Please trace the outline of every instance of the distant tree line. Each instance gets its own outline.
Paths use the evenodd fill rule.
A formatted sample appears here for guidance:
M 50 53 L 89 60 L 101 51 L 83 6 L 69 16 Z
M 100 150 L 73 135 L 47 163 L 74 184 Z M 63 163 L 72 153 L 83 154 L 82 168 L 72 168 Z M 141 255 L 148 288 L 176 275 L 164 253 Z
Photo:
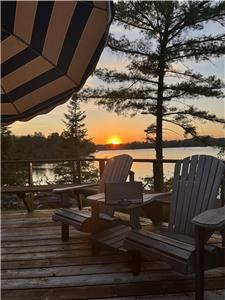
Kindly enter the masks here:
M 4 160 L 47 159 L 57 159 L 76 158 L 78 157 L 76 151 L 71 151 L 71 147 L 68 147 L 68 140 L 65 136 L 65 132 L 61 134 L 57 133 L 52 133 L 46 137 L 40 132 L 35 132 L 34 135 L 18 136 L 13 135 L 8 128 L 2 128 L 1 133 L 1 145 L 2 143 L 1 159 Z M 79 153 L 84 157 L 89 155 L 97 150 L 99 151 L 104 150 L 116 150 L 133 149 L 154 149 L 154 143 L 148 142 L 141 142 L 137 141 L 115 145 L 107 144 L 95 144 L 88 139 L 81 144 Z M 209 136 L 205 136 L 200 139 L 193 137 L 195 138 L 180 140 L 163 141 L 163 148 L 182 147 L 195 147 L 208 146 L 225 147 L 225 138 L 214 138 Z
M 215 138 L 208 136 L 202 136 L 201 139 L 195 137 L 190 139 L 178 140 L 164 141 L 163 143 L 163 147 L 165 148 L 186 147 L 194 147 L 209 146 L 213 146 L 217 147 L 222 148 L 225 146 L 225 138 Z M 141 142 L 135 141 L 135 142 L 119 144 L 118 145 L 104 144 L 99 144 L 95 146 L 98 151 L 103 150 L 113 150 L 118 149 L 116 150 L 129 149 L 152 149 L 155 147 L 154 143 L 146 142 Z
M 12 160 L 35 159 L 50 159 L 73 158 L 77 158 L 77 153 L 68 150 L 72 149 L 68 147 L 68 140 L 63 134 L 56 133 L 52 133 L 46 137 L 40 132 L 35 132 L 34 135 L 20 136 L 13 135 L 8 128 L 2 128 L 1 133 L 1 142 L 2 146 L 1 157 L 2 160 Z M 86 156 L 93 152 L 95 152 L 96 148 L 95 144 L 90 141 L 85 141 L 80 147 L 80 152 L 82 156 Z

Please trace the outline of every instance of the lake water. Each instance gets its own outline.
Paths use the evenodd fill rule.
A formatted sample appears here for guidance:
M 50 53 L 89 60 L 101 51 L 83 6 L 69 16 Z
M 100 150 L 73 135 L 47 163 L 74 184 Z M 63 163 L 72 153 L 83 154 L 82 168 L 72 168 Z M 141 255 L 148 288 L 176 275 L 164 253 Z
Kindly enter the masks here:
M 164 159 L 179 159 L 196 154 L 205 154 L 214 156 L 218 156 L 217 155 L 219 151 L 218 148 L 210 147 L 189 147 L 185 148 L 164 148 Z M 123 154 L 127 154 L 131 155 L 135 159 L 155 159 L 155 149 L 136 149 L 134 150 L 114 150 L 100 151 L 95 153 L 95 158 L 110 158 L 116 155 Z M 44 164 L 37 166 L 33 166 L 33 181 L 37 184 L 45 184 L 49 181 L 54 180 L 54 173 L 53 169 L 54 165 L 52 164 Z M 138 180 L 143 177 L 148 176 L 152 176 L 152 163 L 133 163 L 132 169 L 135 173 L 135 179 Z M 168 164 L 164 164 L 164 175 L 169 178 L 173 175 L 174 164 L 170 164 L 166 163 Z M 96 163 L 96 167 L 98 167 L 98 163 Z

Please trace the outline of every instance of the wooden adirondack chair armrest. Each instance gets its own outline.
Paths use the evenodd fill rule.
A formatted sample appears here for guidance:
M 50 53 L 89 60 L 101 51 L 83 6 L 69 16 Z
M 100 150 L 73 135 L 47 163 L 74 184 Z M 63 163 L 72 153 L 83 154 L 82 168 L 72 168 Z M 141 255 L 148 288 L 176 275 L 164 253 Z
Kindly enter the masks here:
M 74 191 L 78 190 L 82 188 L 90 187 L 98 185 L 98 183 L 85 183 L 83 184 L 76 184 L 73 186 L 65 187 L 61 188 L 57 188 L 53 189 L 53 192 L 60 193 L 64 193 L 72 191 Z
M 198 215 L 192 219 L 192 224 L 193 222 L 196 226 L 215 230 L 220 229 L 224 226 L 225 226 L 225 206 L 222 207 L 208 210 Z
M 172 192 L 164 192 L 160 193 L 155 193 L 155 197 L 153 192 L 152 196 L 153 194 L 152 201 L 153 201 L 165 203 L 170 203 L 171 201 Z

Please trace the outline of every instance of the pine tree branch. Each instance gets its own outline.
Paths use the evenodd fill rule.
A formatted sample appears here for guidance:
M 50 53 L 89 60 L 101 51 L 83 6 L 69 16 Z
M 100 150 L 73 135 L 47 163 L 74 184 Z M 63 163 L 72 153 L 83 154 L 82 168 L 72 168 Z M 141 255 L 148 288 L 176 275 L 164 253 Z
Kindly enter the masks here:
M 171 73 L 179 75 L 186 77 L 191 78 L 197 81 L 197 82 L 201 82 L 205 81 L 200 74 L 194 74 L 193 72 L 193 74 L 185 72 L 181 72 L 174 70 L 167 70 L 164 72 L 169 73 Z M 174 77 L 172 76 L 166 76 L 169 77 Z
M 175 93 L 169 96 L 163 96 L 163 100 L 166 101 L 173 100 L 175 98 L 179 98 L 185 95 L 186 93 L 187 95 L 187 91 L 182 91 L 184 92 L 176 93 Z M 166 88 L 165 89 L 166 91 Z
M 185 133 L 187 133 L 191 134 L 191 136 L 198 138 L 197 131 L 196 133 L 196 128 L 194 126 L 188 127 L 190 126 L 186 126 L 183 124 L 181 124 L 173 120 L 169 120 L 164 118 L 162 120 L 165 122 L 167 122 L 175 125 L 183 129 Z
M 142 15 L 143 18 L 147 20 L 148 24 L 150 25 L 152 30 L 154 31 L 152 32 L 157 32 L 156 28 L 149 18 L 144 14 L 135 6 L 134 2 L 130 2 L 130 3 L 137 12 L 141 15 Z
M 207 14 L 209 15 L 201 18 L 200 17 L 204 14 L 200 14 L 197 16 L 195 22 L 193 19 L 191 23 L 189 22 L 189 18 L 190 16 L 192 20 L 192 14 L 193 10 L 187 13 L 184 18 L 171 29 L 169 33 L 170 34 L 174 32 L 176 33 L 172 34 L 168 41 L 169 42 L 173 39 L 186 27 L 188 27 L 196 25 L 200 23 L 210 21 L 208 20 L 215 21 L 214 19 L 219 17 L 223 17 L 225 14 L 220 12 L 216 14 Z M 203 1 L 199 3 L 195 9 L 194 7 L 194 12 L 197 12 L 201 9 L 199 8 L 203 8 L 206 3 L 207 5 L 207 2 L 203 2 Z M 176 32 L 177 28 L 179 30 Z M 214 9 L 215 11 L 215 8 Z
M 222 52 L 224 53 L 224 51 L 222 51 L 221 52 L 221 53 L 214 53 L 209 51 L 207 52 L 200 51 L 198 52 L 189 54 L 179 55 L 172 57 L 168 58 L 166 61 L 166 62 L 170 61 L 169 62 L 176 60 L 176 61 L 180 59 L 195 57 L 201 58 L 200 57 L 205 60 L 209 60 L 208 55 L 211 55 L 211 57 L 217 57 L 223 53 Z
M 149 30 L 149 28 L 147 28 L 137 24 L 138 23 L 132 23 L 120 18 L 120 16 L 119 18 L 117 14 L 114 18 L 114 20 L 120 23 L 124 24 L 128 26 L 134 27 L 142 30 Z M 141 22 L 145 25 L 147 26 L 150 24 L 143 23 L 145 22 Z M 139 22 L 141 21 L 139 20 L 138 20 Z
M 107 82 L 109 82 L 134 81 L 138 82 L 139 81 L 155 84 L 158 84 L 158 82 L 153 80 L 151 80 L 141 76 L 129 75 L 130 74 L 120 72 L 120 73 L 112 71 L 108 71 L 107 69 L 98 69 L 95 71 L 95 75 L 99 78 L 104 80 Z M 112 80 L 107 80 L 110 79 Z
M 133 55 L 139 55 L 147 57 L 149 56 L 149 53 L 145 53 L 140 51 L 128 49 L 122 48 L 115 46 L 114 46 L 108 42 L 107 45 L 112 51 L 118 51 L 126 54 Z
M 197 44 L 202 44 L 207 42 L 222 41 L 223 41 L 223 38 L 225 38 L 225 34 L 221 34 L 214 37 L 215 36 L 207 36 L 204 38 L 203 36 L 200 40 L 200 36 L 198 39 L 190 39 L 185 41 L 185 43 L 175 43 L 172 45 L 167 47 L 167 50 L 170 50 L 170 53 L 174 52 L 169 49 L 172 49 L 178 47 L 178 51 L 180 51 L 179 49 L 182 47 L 186 47 L 192 45 L 190 46 Z M 176 48 L 174 51 L 176 52 Z
M 204 137 L 200 137 L 197 132 L 195 127 L 193 126 L 194 127 L 189 127 L 174 121 L 173 120 L 163 119 L 163 121 L 174 124 L 175 125 L 183 129 L 185 134 L 189 133 L 191 136 L 195 138 L 203 144 L 203 145 L 208 146 L 208 143 L 207 143 L 205 138 Z
M 163 113 L 164 116 L 178 115 L 176 114 L 183 115 L 188 115 L 193 117 L 196 118 L 203 120 L 203 119 L 209 121 L 218 123 L 225 124 L 225 119 L 222 119 L 218 118 L 214 115 L 207 114 L 207 112 L 203 111 L 197 111 L 193 112 L 185 111 L 175 111 L 177 112 L 173 112 Z

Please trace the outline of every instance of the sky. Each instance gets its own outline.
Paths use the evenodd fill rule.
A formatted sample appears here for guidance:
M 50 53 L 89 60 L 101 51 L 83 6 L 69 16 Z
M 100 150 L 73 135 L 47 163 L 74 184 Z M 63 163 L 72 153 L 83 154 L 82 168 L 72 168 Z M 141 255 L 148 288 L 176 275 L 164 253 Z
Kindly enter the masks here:
M 138 115 L 134 117 L 126 116 L 119 116 L 113 112 L 109 112 L 93 103 L 82 103 L 81 108 L 86 114 L 85 124 L 88 131 L 88 137 L 92 138 L 93 142 L 100 144 L 106 143 L 110 137 L 119 137 L 121 142 L 125 143 L 135 141 L 145 141 L 145 130 L 155 119 L 149 115 Z M 16 122 L 9 126 L 13 134 L 20 135 L 34 134 L 36 132 L 41 132 L 46 136 L 54 132 L 61 133 L 65 127 L 63 121 L 64 115 L 67 111 L 67 105 L 66 103 L 57 107 L 47 114 L 38 116 L 27 122 Z M 225 72 L 224 57 L 219 59 L 214 59 L 210 62 L 193 63 L 189 63 L 188 66 L 206 75 L 216 75 L 223 79 Z M 102 54 L 97 67 L 125 68 L 127 62 L 125 57 L 112 55 L 110 51 L 105 49 Z M 225 114 L 224 99 L 201 99 L 196 106 L 215 114 L 219 117 L 223 118 Z M 211 135 L 215 137 L 224 137 L 224 129 L 222 125 L 214 124 L 208 122 L 204 124 L 197 123 L 195 124 L 198 128 L 199 134 L 204 135 Z M 183 139 L 183 131 L 174 126 L 168 125 L 164 131 L 164 140 Z M 87 81 L 85 86 L 98 86 L 99 81 L 92 76 Z M 112 26 L 111 31 L 118 35 L 122 33 L 118 27 Z M 132 32 L 131 38 L 135 39 L 139 33 Z M 195 100 L 187 102 L 190 104 L 195 104 Z M 214 26 L 213 30 L 218 30 Z

